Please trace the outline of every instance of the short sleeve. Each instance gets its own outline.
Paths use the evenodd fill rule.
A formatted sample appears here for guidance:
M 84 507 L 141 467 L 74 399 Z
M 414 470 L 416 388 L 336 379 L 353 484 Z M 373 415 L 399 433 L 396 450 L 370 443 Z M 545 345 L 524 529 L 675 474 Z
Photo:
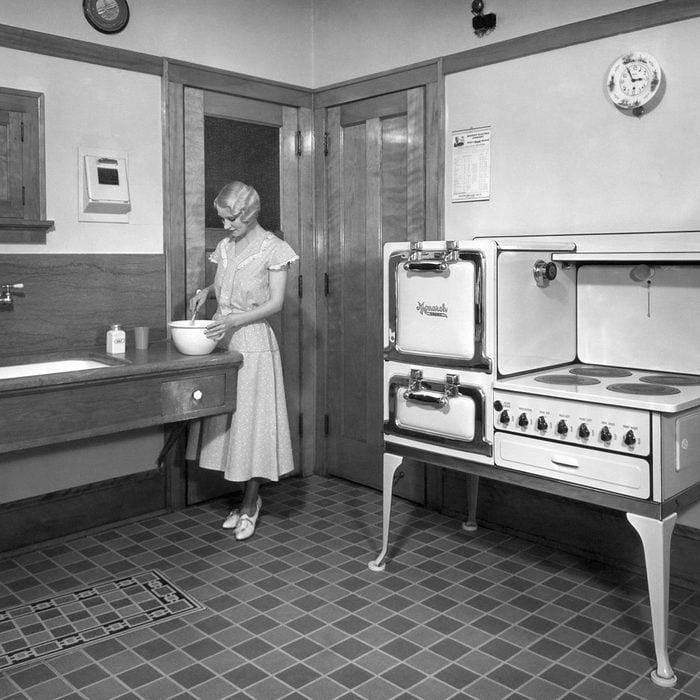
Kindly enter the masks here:
M 291 263 L 299 259 L 299 257 L 288 243 L 276 237 L 274 245 L 271 248 L 267 263 L 267 269 L 272 270 L 280 270 L 287 266 Z
M 214 263 L 218 265 L 221 261 L 222 258 L 221 253 L 221 248 L 223 244 L 227 239 L 224 238 L 220 240 L 213 252 L 209 254 L 208 259 L 209 262 Z

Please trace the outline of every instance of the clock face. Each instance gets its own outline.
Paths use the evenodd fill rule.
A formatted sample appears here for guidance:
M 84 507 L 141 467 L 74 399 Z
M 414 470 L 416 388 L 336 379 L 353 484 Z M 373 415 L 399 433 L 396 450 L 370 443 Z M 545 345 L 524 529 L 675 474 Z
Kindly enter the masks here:
M 117 33 L 125 28 L 129 20 L 129 9 L 127 0 L 83 0 L 83 12 L 88 22 L 97 30 L 104 33 Z
M 662 73 L 658 63 L 651 55 L 640 52 L 631 52 L 620 57 L 614 62 L 608 74 L 607 86 L 609 97 L 618 108 L 626 110 L 636 110 L 641 113 L 643 105 L 647 104 L 657 92 L 660 86 Z

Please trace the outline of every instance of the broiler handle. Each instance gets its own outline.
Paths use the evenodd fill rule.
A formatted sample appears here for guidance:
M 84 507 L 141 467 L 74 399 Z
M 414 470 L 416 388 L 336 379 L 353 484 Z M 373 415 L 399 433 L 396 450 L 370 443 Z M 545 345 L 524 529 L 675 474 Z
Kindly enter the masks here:
M 404 400 L 433 406 L 437 408 L 441 408 L 445 406 L 447 402 L 447 399 L 444 394 L 438 394 L 434 392 L 405 390 L 404 395 Z

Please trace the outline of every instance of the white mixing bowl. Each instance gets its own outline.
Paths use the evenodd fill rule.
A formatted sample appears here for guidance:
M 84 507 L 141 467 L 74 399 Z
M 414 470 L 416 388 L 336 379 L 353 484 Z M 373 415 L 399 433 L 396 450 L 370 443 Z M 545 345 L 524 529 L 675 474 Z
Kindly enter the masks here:
M 191 320 L 183 320 L 169 322 L 172 339 L 178 351 L 187 355 L 203 355 L 211 353 L 216 346 L 217 341 L 206 337 L 203 330 L 212 322 L 207 320 L 195 320 L 193 324 Z

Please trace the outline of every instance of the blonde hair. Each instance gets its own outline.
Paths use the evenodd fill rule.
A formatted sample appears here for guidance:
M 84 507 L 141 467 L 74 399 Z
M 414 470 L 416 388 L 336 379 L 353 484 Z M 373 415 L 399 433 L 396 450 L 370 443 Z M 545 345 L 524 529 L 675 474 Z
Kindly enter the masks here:
M 219 192 L 214 200 L 214 206 L 220 209 L 229 211 L 232 216 L 240 215 L 240 221 L 244 223 L 249 223 L 256 218 L 260 210 L 260 199 L 258 193 L 254 188 L 239 181 L 232 181 L 225 185 Z

